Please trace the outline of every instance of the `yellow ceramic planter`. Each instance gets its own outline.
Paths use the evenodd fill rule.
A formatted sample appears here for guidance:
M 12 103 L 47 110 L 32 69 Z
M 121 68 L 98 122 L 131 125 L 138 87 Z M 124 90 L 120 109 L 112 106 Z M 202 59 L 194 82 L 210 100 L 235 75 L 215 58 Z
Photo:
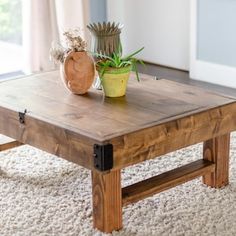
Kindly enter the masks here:
M 129 67 L 117 68 L 110 68 L 107 70 L 105 72 L 102 76 L 98 70 L 101 81 L 102 85 L 105 96 L 110 97 L 120 97 L 125 95 L 126 91 L 127 83 L 130 75 L 131 67 L 132 66 L 127 66 Z

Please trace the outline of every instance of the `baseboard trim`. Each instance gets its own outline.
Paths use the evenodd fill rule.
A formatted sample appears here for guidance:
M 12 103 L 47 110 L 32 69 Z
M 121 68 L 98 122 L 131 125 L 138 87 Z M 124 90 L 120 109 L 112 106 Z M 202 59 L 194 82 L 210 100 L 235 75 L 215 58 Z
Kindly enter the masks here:
M 182 72 L 186 72 L 189 73 L 189 70 L 182 69 L 174 67 L 173 67 L 166 65 L 160 64 L 145 60 L 143 60 L 143 62 L 149 65 L 152 65 L 160 67 L 167 69 L 178 71 Z
M 198 60 L 196 60 L 192 65 L 190 73 L 190 77 L 194 79 L 206 82 L 220 85 L 233 88 L 236 88 L 236 68 L 228 66 L 217 64 L 207 62 Z

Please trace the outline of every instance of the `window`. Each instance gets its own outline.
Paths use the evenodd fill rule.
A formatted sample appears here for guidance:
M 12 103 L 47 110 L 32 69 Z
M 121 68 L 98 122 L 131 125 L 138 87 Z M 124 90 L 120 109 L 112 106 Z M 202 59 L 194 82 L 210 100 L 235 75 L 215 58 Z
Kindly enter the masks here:
M 22 0 L 0 0 L 0 78 L 5 75 L 21 73 L 22 67 L 22 55 L 23 57 L 22 48 Z

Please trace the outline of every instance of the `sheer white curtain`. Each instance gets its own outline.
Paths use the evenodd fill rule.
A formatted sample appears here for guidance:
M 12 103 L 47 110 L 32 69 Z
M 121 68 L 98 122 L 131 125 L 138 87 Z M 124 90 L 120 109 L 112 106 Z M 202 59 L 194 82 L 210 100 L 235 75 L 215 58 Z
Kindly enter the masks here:
M 53 69 L 55 69 L 55 65 L 49 60 L 49 52 L 51 45 L 52 41 L 59 41 L 60 35 L 63 31 L 69 28 L 79 27 L 84 28 L 88 21 L 88 1 L 84 0 L 23 0 L 23 46 L 25 54 L 24 63 L 25 61 L 24 72 L 29 73 L 40 71 L 47 71 Z
M 57 17 L 60 35 L 61 36 L 63 31 L 74 28 L 78 27 L 82 30 L 81 32 L 83 37 L 87 37 L 86 25 L 88 24 L 89 20 L 89 1 L 87 0 L 56 0 Z

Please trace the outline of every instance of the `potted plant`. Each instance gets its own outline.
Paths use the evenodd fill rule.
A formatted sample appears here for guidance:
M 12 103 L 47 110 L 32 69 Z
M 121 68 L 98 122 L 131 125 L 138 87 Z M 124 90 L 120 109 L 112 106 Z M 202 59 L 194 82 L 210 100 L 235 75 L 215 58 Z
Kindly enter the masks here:
M 129 55 L 122 57 L 121 49 L 111 55 L 113 56 L 102 55 L 104 54 L 93 53 L 97 58 L 96 66 L 103 89 L 105 96 L 110 97 L 120 97 L 125 95 L 126 91 L 127 84 L 131 70 L 135 70 L 137 80 L 140 81 L 137 69 L 137 62 L 143 63 L 142 61 L 134 57 L 137 54 L 145 48 L 143 47 L 138 50 L 134 52 Z

